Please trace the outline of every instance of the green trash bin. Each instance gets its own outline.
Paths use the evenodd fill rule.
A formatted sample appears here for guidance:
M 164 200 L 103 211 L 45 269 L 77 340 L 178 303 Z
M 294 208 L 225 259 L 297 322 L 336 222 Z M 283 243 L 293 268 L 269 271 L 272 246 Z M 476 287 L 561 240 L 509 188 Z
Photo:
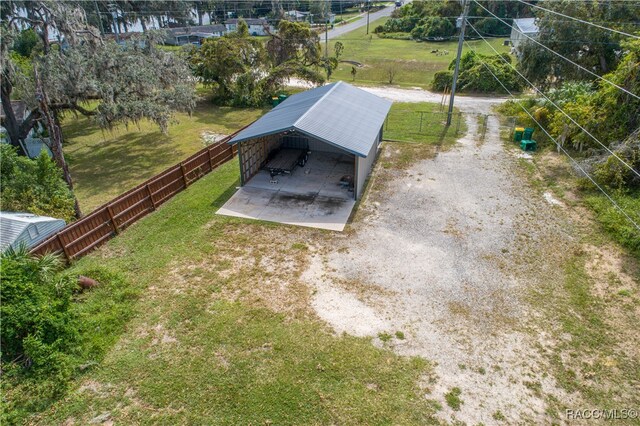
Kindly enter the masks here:
M 273 107 L 277 106 L 278 105 L 280 101 L 279 98 L 274 96 L 273 98 L 272 96 L 272 103 Z
M 534 140 L 523 139 L 520 144 L 523 151 L 535 151 L 537 148 L 537 142 Z
M 280 103 L 287 99 L 288 96 L 285 94 L 281 94 L 278 96 L 279 100 Z
M 514 133 L 514 140 L 515 142 L 519 142 L 523 139 L 523 135 L 525 130 L 523 127 L 516 127 Z
M 531 140 L 534 130 L 534 128 L 526 128 L 525 127 L 524 132 L 522 139 L 527 140 Z

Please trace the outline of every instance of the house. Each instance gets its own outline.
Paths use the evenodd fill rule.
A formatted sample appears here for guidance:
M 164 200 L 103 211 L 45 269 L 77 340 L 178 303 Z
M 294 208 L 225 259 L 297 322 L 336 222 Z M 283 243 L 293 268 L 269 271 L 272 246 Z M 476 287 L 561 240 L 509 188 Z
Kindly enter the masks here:
M 227 215 L 337 230 L 342 230 L 357 200 L 361 198 L 381 144 L 384 124 L 391 102 L 341 81 L 296 94 L 291 96 L 229 140 L 228 144 L 237 145 L 240 165 L 241 188 L 218 213 Z
M 24 243 L 28 249 L 34 247 L 39 243 L 65 226 L 65 221 L 63 220 L 45 216 L 40 216 L 28 213 L 0 212 L 0 251 L 3 251 L 10 247 L 16 248 Z
M 274 33 L 277 31 L 273 25 L 269 24 L 267 20 L 262 18 L 254 19 L 249 18 L 247 19 L 243 19 L 249 27 L 249 34 L 255 36 L 265 36 L 270 33 Z M 225 22 L 226 29 L 230 32 L 237 30 L 237 26 L 239 19 L 230 19 Z
M 522 42 L 536 37 L 539 31 L 538 27 L 535 22 L 535 18 L 523 18 L 519 19 L 513 19 L 512 29 L 510 37 L 510 40 L 513 47 L 513 51 L 517 51 L 519 46 Z
M 304 12 L 296 10 L 292 10 L 285 12 L 285 16 L 288 20 L 298 22 L 304 22 L 308 21 L 309 12 Z
M 227 26 L 220 24 L 214 24 L 210 25 L 170 28 L 168 34 L 166 41 L 167 44 L 172 45 L 181 46 L 179 45 L 192 44 L 201 45 L 203 40 L 208 38 L 221 37 L 227 32 Z
M 29 158 L 37 158 L 43 149 L 51 158 L 52 154 L 48 146 L 49 139 L 46 135 L 46 130 L 42 123 L 36 123 L 26 136 L 22 147 Z M 21 100 L 11 101 L 12 109 L 16 118 L 17 124 L 20 125 L 27 117 L 29 113 L 26 103 Z M 5 127 L 0 126 L 0 143 L 10 143 L 7 132 Z M 0 105 L 0 120 L 3 124 L 6 117 L 1 104 Z

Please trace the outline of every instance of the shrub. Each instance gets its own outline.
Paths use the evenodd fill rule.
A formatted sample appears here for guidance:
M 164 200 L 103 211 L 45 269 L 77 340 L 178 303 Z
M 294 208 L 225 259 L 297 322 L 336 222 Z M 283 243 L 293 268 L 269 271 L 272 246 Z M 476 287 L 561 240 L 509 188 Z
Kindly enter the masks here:
M 13 49 L 23 57 L 30 57 L 32 50 L 36 47 L 39 42 L 39 37 L 33 29 L 27 29 L 22 31 L 21 31 L 17 38 L 15 39 Z
M 379 34 L 385 32 L 384 26 L 383 25 L 379 25 L 375 27 L 373 31 L 375 34 Z
M 423 39 L 443 37 L 449 37 L 455 34 L 455 27 L 448 18 L 436 17 L 430 17 L 420 21 L 418 25 L 414 27 L 411 33 L 412 37 L 416 39 Z
M 0 200 L 4 211 L 24 211 L 36 214 L 52 216 L 70 221 L 74 220 L 74 199 L 72 194 L 63 179 L 61 171 L 49 157 L 44 152 L 35 160 L 19 156 L 15 148 L 7 144 L 0 144 L 0 177 L 2 184 L 0 191 Z
M 439 71 L 435 73 L 434 78 L 431 84 L 431 89 L 435 91 L 442 91 L 446 88 L 451 88 L 452 83 L 453 79 L 453 71 L 447 70 L 445 71 Z
M 67 379 L 71 372 L 70 365 L 67 353 L 77 340 L 78 334 L 69 308 L 75 283 L 69 278 L 54 279 L 62 264 L 57 257 L 50 255 L 37 258 L 30 255 L 24 246 L 15 250 L 10 249 L 3 253 L 1 259 L 2 272 L 1 315 L 0 337 L 2 349 L 1 357 L 4 368 L 7 364 L 28 369 L 32 375 L 41 375 L 56 376 L 61 380 Z
M 487 92 L 500 92 L 504 93 L 504 89 L 492 74 L 492 73 L 511 91 L 518 91 L 522 89 L 522 84 L 517 73 L 509 64 L 511 60 L 509 56 L 505 54 L 489 56 L 476 54 L 475 52 L 469 51 L 463 55 L 460 62 L 460 66 L 458 82 L 459 91 Z M 445 81 L 445 75 L 440 75 L 436 74 L 432 83 L 433 90 L 441 90 L 445 87 L 441 86 Z M 449 66 L 449 72 L 454 69 L 455 63 L 454 59 Z M 436 83 L 436 75 L 439 80 Z

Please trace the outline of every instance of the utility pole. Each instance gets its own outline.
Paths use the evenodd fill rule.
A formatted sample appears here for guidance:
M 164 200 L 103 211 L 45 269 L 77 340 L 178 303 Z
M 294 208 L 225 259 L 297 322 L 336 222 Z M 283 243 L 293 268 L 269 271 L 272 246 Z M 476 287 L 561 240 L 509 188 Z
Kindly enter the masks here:
M 458 45 L 457 54 L 450 97 L 449 106 L 446 124 L 447 126 L 451 125 L 454 103 L 455 94 L 457 83 L 458 76 L 463 44 L 466 25 L 466 18 L 468 14 L 469 6 L 469 0 L 463 0 L 463 10 L 461 26 Z
M 325 10 L 325 59 L 328 58 L 328 25 L 330 17 L 331 11 L 329 0 L 327 0 L 327 6 L 328 10 Z
M 367 6 L 367 20 L 366 33 L 368 36 L 369 32 L 369 27 L 370 9 L 370 0 L 366 0 Z

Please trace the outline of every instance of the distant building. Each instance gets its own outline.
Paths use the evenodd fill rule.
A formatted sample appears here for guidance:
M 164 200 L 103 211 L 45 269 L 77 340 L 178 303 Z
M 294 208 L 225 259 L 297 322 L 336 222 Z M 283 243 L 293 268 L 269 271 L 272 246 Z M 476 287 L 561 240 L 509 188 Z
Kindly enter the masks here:
M 25 244 L 27 248 L 33 248 L 39 243 L 65 226 L 65 221 L 61 219 L 57 219 L 45 216 L 40 216 L 28 213 L 0 212 L 0 251 L 3 251 L 10 247 L 17 248 L 20 244 Z
M 221 24 L 214 24 L 210 25 L 185 27 L 178 27 L 169 29 L 169 33 L 165 43 L 178 46 L 188 44 L 193 44 L 200 45 L 202 41 L 209 38 L 220 37 L 224 35 L 228 31 L 226 26 Z
M 270 33 L 274 33 L 277 31 L 273 25 L 269 24 L 267 20 L 262 18 L 255 19 L 247 18 L 248 19 L 243 19 L 249 27 L 249 34 L 255 36 L 265 36 Z M 236 31 L 239 19 L 230 19 L 225 21 L 225 25 L 228 32 Z
M 285 11 L 285 16 L 288 20 L 298 22 L 303 22 L 308 21 L 309 13 L 310 12 L 304 12 L 295 10 L 291 10 L 286 12 Z
M 50 150 L 47 145 L 49 142 L 49 138 L 44 136 L 45 134 L 45 129 L 43 125 L 38 122 L 33 127 L 26 136 L 22 147 L 29 158 L 37 158 L 43 149 L 51 157 L 52 155 Z M 29 113 L 26 103 L 20 100 L 14 100 L 16 101 L 11 101 L 12 109 L 16 118 L 17 124 L 19 125 L 25 120 Z M 10 143 L 8 134 L 4 126 L 0 126 L 0 143 Z M 5 115 L 4 110 L 0 104 L 0 120 L 4 125 Z
M 513 22 L 510 40 L 514 50 L 517 52 L 519 46 L 523 41 L 527 41 L 529 38 L 533 38 L 537 37 L 539 31 L 538 27 L 535 22 L 535 18 L 523 18 L 519 19 L 514 19 Z

